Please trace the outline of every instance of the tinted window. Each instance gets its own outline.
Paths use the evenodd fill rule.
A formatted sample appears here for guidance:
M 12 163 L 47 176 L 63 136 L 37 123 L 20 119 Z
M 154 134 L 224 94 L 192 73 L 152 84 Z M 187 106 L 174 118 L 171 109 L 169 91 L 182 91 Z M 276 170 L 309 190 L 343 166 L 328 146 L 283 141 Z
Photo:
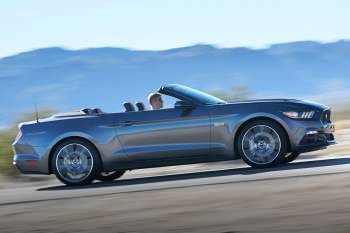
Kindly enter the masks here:
M 225 101 L 221 99 L 208 94 L 198 90 L 188 87 L 181 85 L 170 85 L 166 87 L 173 90 L 174 90 L 182 95 L 189 97 L 192 99 L 194 99 L 203 104 L 208 105 L 222 104 L 226 103 Z

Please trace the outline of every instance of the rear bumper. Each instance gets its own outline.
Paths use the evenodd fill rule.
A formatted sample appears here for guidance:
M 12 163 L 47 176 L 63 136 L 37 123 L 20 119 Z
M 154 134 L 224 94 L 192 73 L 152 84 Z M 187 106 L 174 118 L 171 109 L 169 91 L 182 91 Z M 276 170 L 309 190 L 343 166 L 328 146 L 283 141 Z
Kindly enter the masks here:
M 14 157 L 13 158 L 13 164 L 21 173 L 26 174 L 49 174 L 48 155 L 47 148 L 45 147 L 32 147 L 28 145 L 24 144 L 14 144 L 13 146 L 15 153 Z

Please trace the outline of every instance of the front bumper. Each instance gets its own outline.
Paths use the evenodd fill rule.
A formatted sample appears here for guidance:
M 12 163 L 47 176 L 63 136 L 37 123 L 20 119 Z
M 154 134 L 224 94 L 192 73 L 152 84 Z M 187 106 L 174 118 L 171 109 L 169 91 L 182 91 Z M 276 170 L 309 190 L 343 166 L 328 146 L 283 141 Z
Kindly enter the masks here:
M 336 144 L 335 138 L 333 133 L 335 128 L 333 123 L 330 122 L 326 124 L 322 124 L 318 127 L 307 128 L 304 130 L 304 134 L 303 136 L 296 147 L 294 151 L 296 151 L 300 153 L 303 152 L 308 152 L 318 150 L 325 149 L 327 146 Z

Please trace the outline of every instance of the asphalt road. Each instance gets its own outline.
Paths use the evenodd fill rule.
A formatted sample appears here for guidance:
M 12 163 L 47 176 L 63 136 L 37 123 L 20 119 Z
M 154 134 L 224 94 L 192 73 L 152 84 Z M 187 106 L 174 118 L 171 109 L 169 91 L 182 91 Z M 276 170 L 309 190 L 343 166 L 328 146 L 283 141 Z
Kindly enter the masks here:
M 169 172 L 154 172 L 132 173 L 112 183 L 97 183 L 82 187 L 69 187 L 56 183 L 41 187 L 15 188 L 0 191 L 0 232 L 116 232 L 255 232 L 285 232 L 297 230 L 304 232 L 350 232 L 350 155 L 340 157 L 326 157 L 308 160 L 298 160 L 294 163 L 270 169 L 253 169 L 246 167 L 241 163 L 207 165 L 191 170 L 183 166 Z

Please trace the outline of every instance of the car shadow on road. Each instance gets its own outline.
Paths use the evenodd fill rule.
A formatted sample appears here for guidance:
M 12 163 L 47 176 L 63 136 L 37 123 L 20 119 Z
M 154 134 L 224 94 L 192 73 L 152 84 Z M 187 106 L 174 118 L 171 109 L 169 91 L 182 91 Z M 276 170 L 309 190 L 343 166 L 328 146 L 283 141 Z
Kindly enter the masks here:
M 135 178 L 116 180 L 112 182 L 96 182 L 89 185 L 81 186 L 69 186 L 61 185 L 57 186 L 45 187 L 37 189 L 37 191 L 46 191 L 69 190 L 89 189 L 96 188 L 101 188 L 117 186 L 125 186 L 142 184 L 162 182 L 173 181 L 196 179 L 205 178 L 218 177 L 240 175 L 249 175 L 258 174 L 276 171 L 296 170 L 300 169 L 321 167 L 341 165 L 350 164 L 350 158 L 336 158 L 332 159 L 327 159 L 311 161 L 298 161 L 288 164 L 282 165 L 272 168 L 260 169 L 256 169 L 248 167 L 241 168 L 227 169 L 218 170 L 210 171 L 204 171 L 188 173 L 180 174 L 164 175 L 149 177 Z

